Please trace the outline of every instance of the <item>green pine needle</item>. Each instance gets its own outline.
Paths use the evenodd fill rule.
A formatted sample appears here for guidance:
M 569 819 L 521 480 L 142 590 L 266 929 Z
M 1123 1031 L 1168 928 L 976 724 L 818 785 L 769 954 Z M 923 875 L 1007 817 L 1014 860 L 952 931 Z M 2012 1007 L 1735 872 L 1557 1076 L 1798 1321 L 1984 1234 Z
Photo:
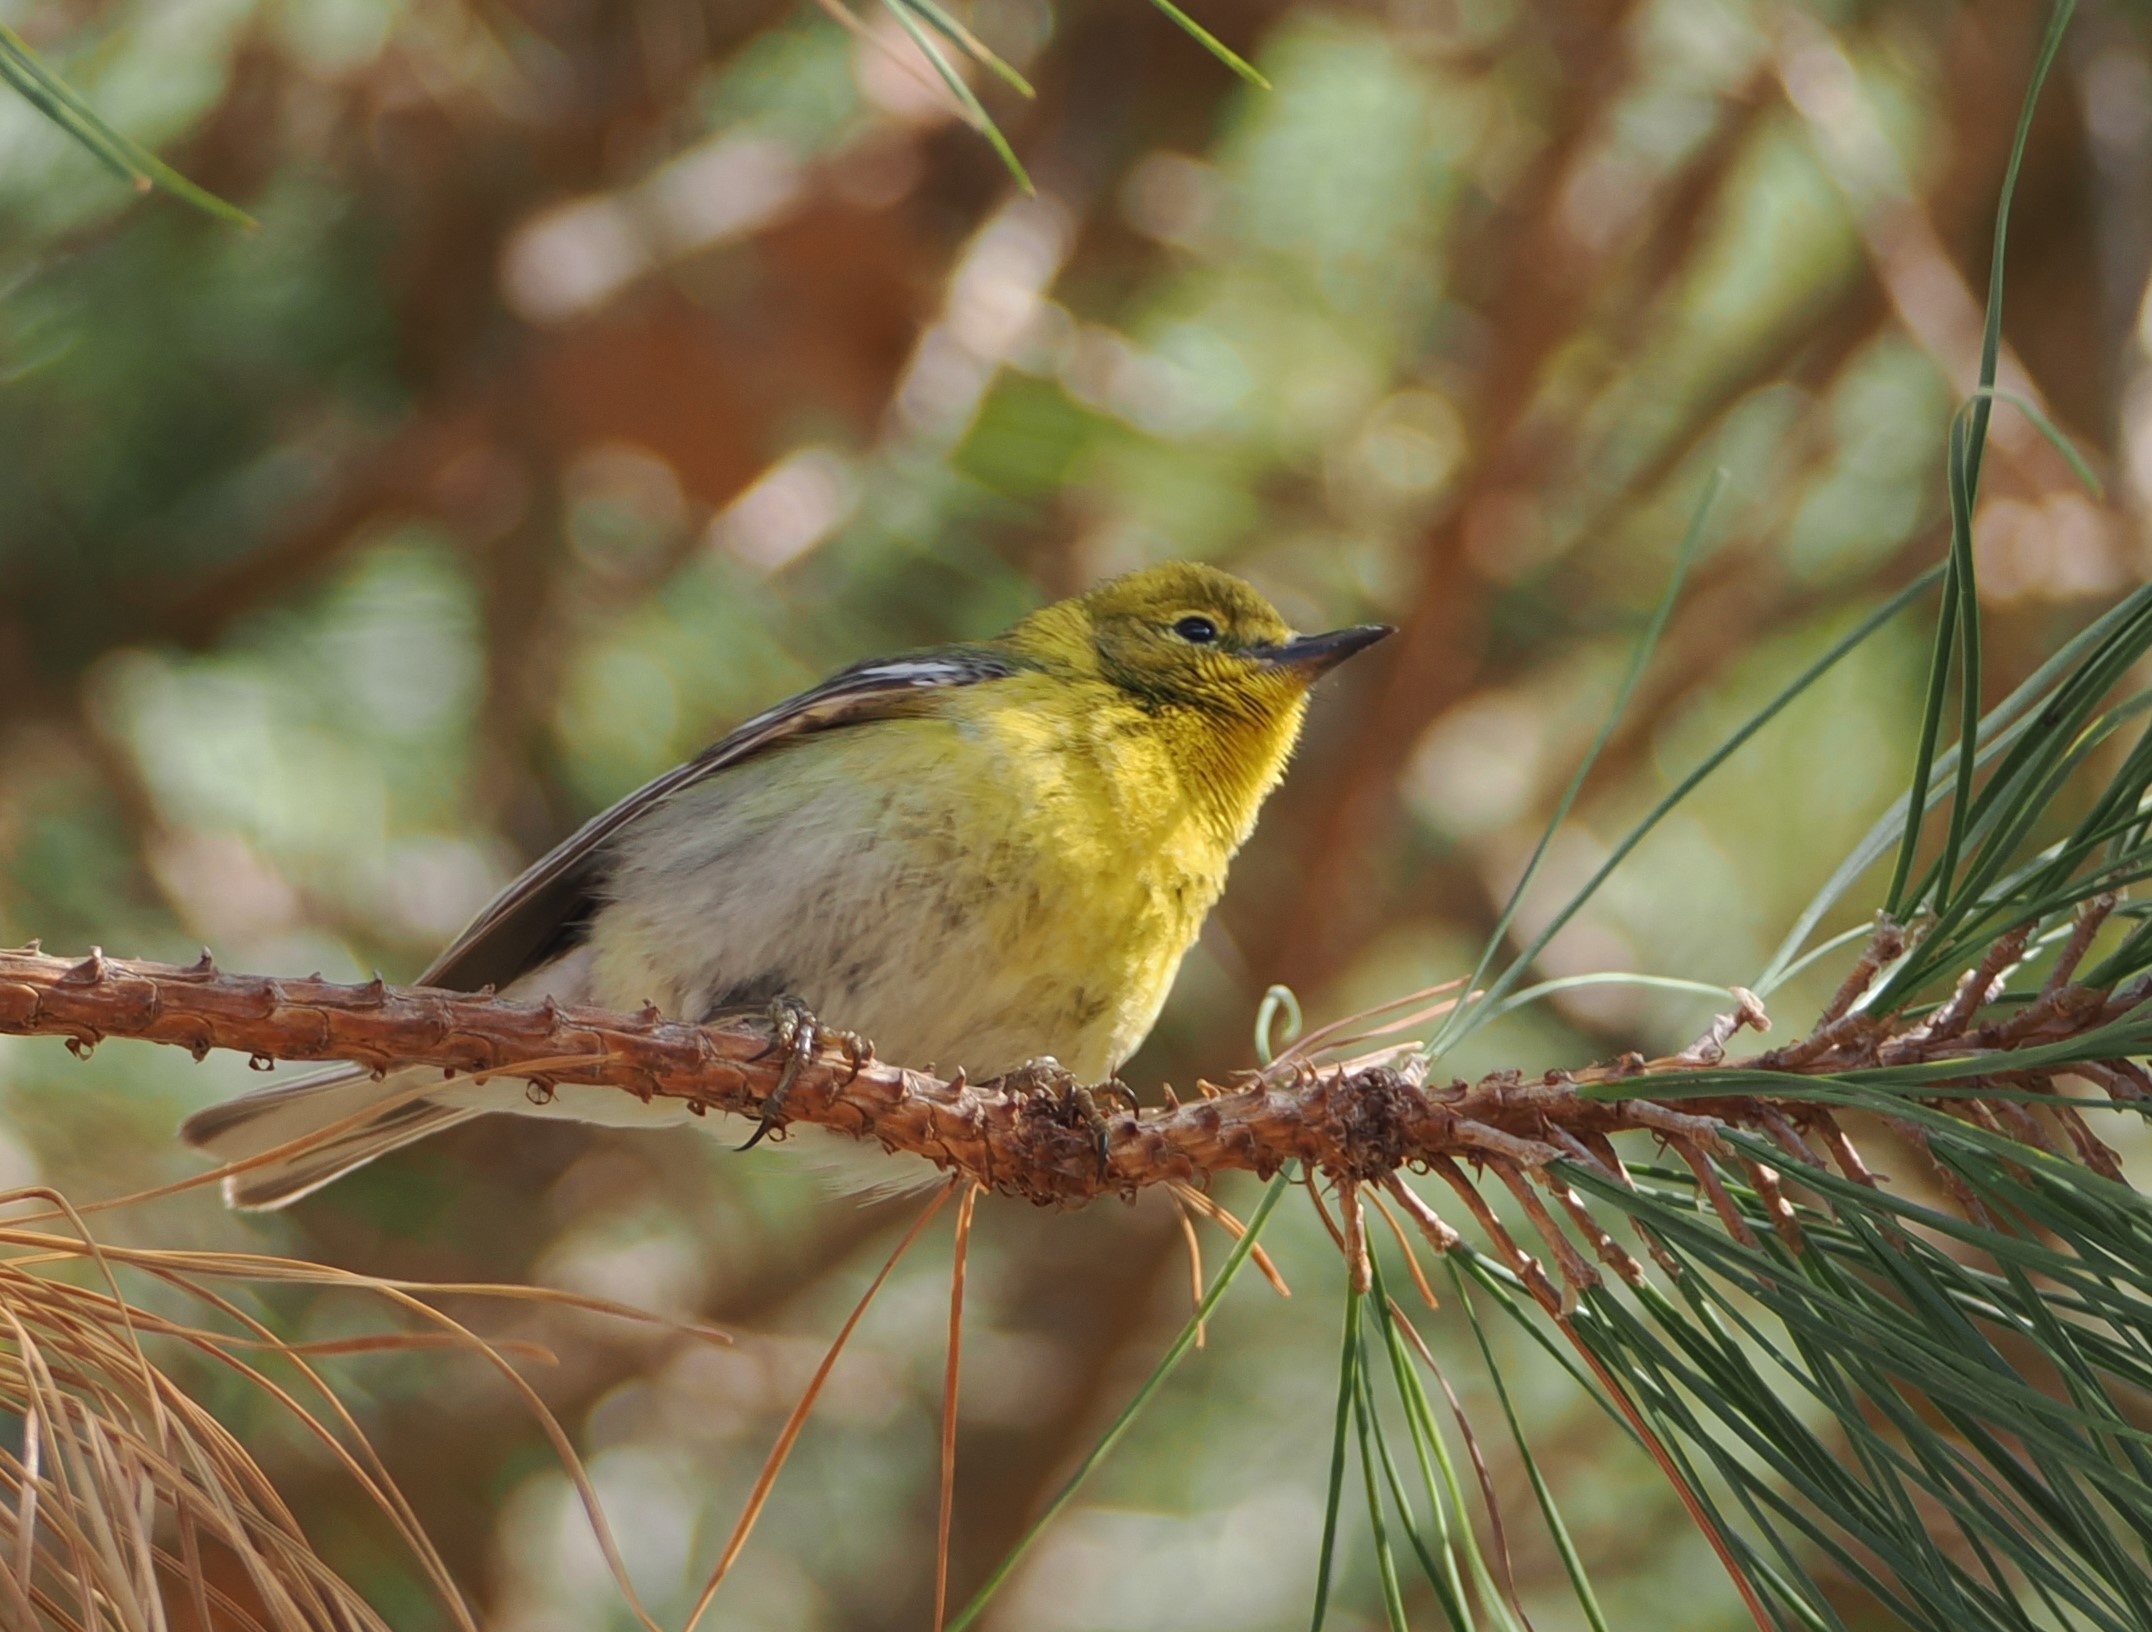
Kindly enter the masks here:
M 1197 1335 L 1252 1252 L 1262 1230 L 1290 1184 L 1288 1173 L 1280 1173 L 1270 1184 L 1193 1315 L 1136 1392 L 1040 1514 L 1025 1531 L 962 1610 L 948 1622 L 944 1632 L 962 1632 L 974 1624 L 1042 1532 L 1058 1517 L 1099 1464 L 1103 1462 L 1196 1342 Z
M 1311 1616 L 1311 1632 L 1323 1632 L 1330 1600 L 1346 1457 L 1348 1427 L 1351 1419 L 1357 1383 L 1361 1294 L 1348 1288 L 1341 1337 L 1338 1386 L 1323 1526 L 1320 1540 L 1314 1603 Z
M 967 122 L 987 140 L 1026 196 L 1032 196 L 1037 190 L 1003 133 L 942 49 L 914 15 L 913 0 L 883 0 L 886 7 L 914 41 L 959 104 Z
M 1261 89 L 1268 90 L 1272 88 L 1271 82 L 1252 65 L 1224 44 L 1171 0 L 1150 0 L 1153 4 L 1214 56 L 1247 82 Z
M 259 225 L 249 214 L 189 180 L 104 119 L 91 104 L 49 68 L 16 32 L 0 25 L 0 77 L 122 179 L 142 192 L 157 187 L 221 221 L 250 230 Z
M 1015 68 L 978 38 L 974 32 L 935 0 L 899 0 L 900 4 L 914 11 L 979 63 L 1027 99 L 1036 99 L 1035 89 Z

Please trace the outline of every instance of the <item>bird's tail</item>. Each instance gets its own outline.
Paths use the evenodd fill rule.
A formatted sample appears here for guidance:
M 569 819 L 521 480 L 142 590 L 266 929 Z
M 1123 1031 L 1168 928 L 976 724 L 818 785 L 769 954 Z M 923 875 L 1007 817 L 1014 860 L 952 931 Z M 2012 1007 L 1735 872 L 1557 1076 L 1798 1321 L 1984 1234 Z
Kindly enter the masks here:
M 442 1103 L 425 1095 L 428 1087 L 440 1088 L 442 1075 L 432 1067 L 398 1071 L 378 1080 L 362 1069 L 338 1068 L 283 1085 L 263 1089 L 197 1112 L 180 1127 L 182 1137 L 224 1165 L 292 1146 L 272 1159 L 224 1178 L 224 1197 L 229 1206 L 249 1210 L 280 1209 L 375 1158 L 483 1113 L 479 1109 Z

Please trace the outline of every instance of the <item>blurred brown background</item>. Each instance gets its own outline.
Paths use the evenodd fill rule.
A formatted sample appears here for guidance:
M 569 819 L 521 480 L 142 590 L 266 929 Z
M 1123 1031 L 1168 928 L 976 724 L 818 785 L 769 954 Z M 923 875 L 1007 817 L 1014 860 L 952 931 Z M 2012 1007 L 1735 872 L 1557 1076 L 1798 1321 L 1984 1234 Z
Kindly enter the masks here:
M 857 656 L 994 630 L 1043 599 L 1166 555 L 1215 559 L 1255 579 L 1305 628 L 1380 617 L 1404 635 L 1340 676 L 1131 1081 L 1144 1090 L 1246 1066 L 1263 988 L 1288 981 L 1319 1021 L 1463 972 L 1592 731 L 1712 466 L 1732 473 L 1693 586 L 1544 883 L 1556 902 L 1705 746 L 1941 549 L 1943 430 L 1974 375 L 1994 204 L 2043 12 L 2031 4 L 1381 0 L 1198 8 L 1275 86 L 1250 88 L 1142 0 L 975 0 L 971 25 L 1038 85 L 1035 103 L 978 80 L 1039 190 L 1024 197 L 887 13 L 695 0 L 92 0 L 0 10 L 113 119 L 262 221 L 253 235 L 123 189 L 21 102 L 0 113 L 0 939 L 173 956 L 208 941 L 228 968 L 408 977 L 529 855 L 750 712 Z M 560 1355 L 530 1374 L 582 1445 L 653 1611 L 677 1624 L 796 1393 L 910 1209 L 849 1195 L 801 1139 L 742 1158 L 715 1141 L 483 1123 L 373 1169 L 278 1219 L 232 1220 L 199 1193 L 112 1222 L 141 1240 L 262 1247 L 402 1276 L 544 1282 L 712 1319 L 741 1335 L 729 1352 L 593 1319 L 464 1311 Z M 2020 415 L 2001 410 L 1977 539 L 1999 687 L 2141 569 L 2152 474 L 2152 57 L 2142 8 L 2083 6 L 2034 131 L 2011 242 L 2005 383 L 2043 404 L 2108 478 L 2095 501 Z M 1254 1632 L 1305 1618 L 1331 1413 L 1334 1258 L 1296 1207 L 1273 1241 L 1300 1298 L 1239 1286 L 1208 1344 L 1004 1597 L 994 1625 L 1029 1632 Z M 1871 645 L 1706 785 L 1550 950 L 1544 966 L 1744 981 L 1905 775 L 1925 637 L 1912 620 Z M 996 1561 L 1185 1317 L 1188 1273 L 1173 1212 L 1158 1198 L 1064 1217 L 989 1200 L 975 1238 L 954 1563 L 960 1593 Z M 729 1628 L 915 1628 L 928 1620 L 947 1234 L 910 1258 L 865 1323 L 711 1623 Z M 520 1406 L 477 1366 L 379 1355 L 333 1370 L 493 1628 L 555 1632 L 628 1624 L 552 1456 Z M 0 1182 L 44 1176 L 86 1201 L 187 1172 L 168 1132 L 183 1111 L 246 1085 L 243 1063 L 111 1046 L 86 1067 L 43 1043 L 0 1044 Z M 1731 1628 L 1741 1611 L 1671 1495 L 1534 1351 L 1495 1336 L 1615 1624 Z M 236 1392 L 230 1409 L 317 1539 L 402 1629 L 446 1624 L 338 1472 Z M 1451 1068 L 1554 1065 L 1686 1040 L 1708 1005 L 1669 994 L 1595 988 L 1489 1028 Z M 1513 1454 L 1487 1447 L 1529 1607 L 1546 1631 L 1577 1622 Z M 378 1318 L 357 1303 L 297 1292 L 256 1305 L 297 1336 L 333 1336 Z M 1349 1538 L 1335 1628 L 1380 1624 L 1370 1554 Z M 1836 974 L 1773 999 L 1795 1027 Z M 1450 1360 L 1471 1340 L 1428 1318 Z

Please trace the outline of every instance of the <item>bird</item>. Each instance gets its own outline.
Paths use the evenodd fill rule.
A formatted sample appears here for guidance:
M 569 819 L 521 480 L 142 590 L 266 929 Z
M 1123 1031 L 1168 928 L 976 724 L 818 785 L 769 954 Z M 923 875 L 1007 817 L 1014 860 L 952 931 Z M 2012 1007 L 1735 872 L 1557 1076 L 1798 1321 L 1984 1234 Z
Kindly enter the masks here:
M 418 977 L 422 986 L 714 1022 L 760 1012 L 816 1019 L 870 1040 L 882 1057 L 986 1080 L 1044 1061 L 1084 1083 L 1105 1083 L 1143 1041 L 1299 737 L 1314 681 L 1392 631 L 1374 624 L 1300 636 L 1251 584 L 1207 563 L 1167 562 L 1136 570 L 1039 609 L 996 637 L 861 662 L 764 712 L 596 816 L 512 881 Z M 380 1156 L 489 1111 L 553 1116 L 613 1127 L 685 1121 L 686 1102 L 569 1084 L 535 1097 L 514 1080 L 453 1078 L 430 1066 L 376 1073 L 352 1065 L 248 1093 L 190 1116 L 181 1136 L 223 1165 L 293 1147 L 225 1177 L 225 1201 L 244 1210 L 280 1209 Z

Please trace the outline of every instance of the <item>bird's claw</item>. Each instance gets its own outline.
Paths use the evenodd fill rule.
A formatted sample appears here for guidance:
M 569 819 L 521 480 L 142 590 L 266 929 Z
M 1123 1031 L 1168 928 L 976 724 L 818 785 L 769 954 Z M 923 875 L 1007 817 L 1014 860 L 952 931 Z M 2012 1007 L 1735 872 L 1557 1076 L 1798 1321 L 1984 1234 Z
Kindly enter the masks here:
M 783 994 L 770 1003 L 767 1013 L 773 1036 L 769 1052 L 782 1048 L 788 1056 L 775 1086 L 762 1102 L 760 1123 L 755 1131 L 739 1148 L 742 1153 L 753 1148 L 775 1128 L 782 1126 L 784 1101 L 817 1047 L 824 1029 L 802 999 Z
M 1046 1094 L 1065 1095 L 1074 1082 L 1073 1076 L 1050 1054 L 1028 1059 L 999 1079 L 1001 1086 L 1012 1094 L 1031 1096 Z
M 1002 1079 L 1003 1086 L 1014 1093 L 1053 1094 L 1066 1125 L 1084 1127 L 1090 1134 L 1101 1178 L 1110 1172 L 1110 1124 L 1099 1102 L 1103 1099 L 1122 1101 L 1133 1114 L 1140 1106 L 1133 1092 L 1117 1080 L 1086 1087 L 1049 1055 L 1026 1061 Z

